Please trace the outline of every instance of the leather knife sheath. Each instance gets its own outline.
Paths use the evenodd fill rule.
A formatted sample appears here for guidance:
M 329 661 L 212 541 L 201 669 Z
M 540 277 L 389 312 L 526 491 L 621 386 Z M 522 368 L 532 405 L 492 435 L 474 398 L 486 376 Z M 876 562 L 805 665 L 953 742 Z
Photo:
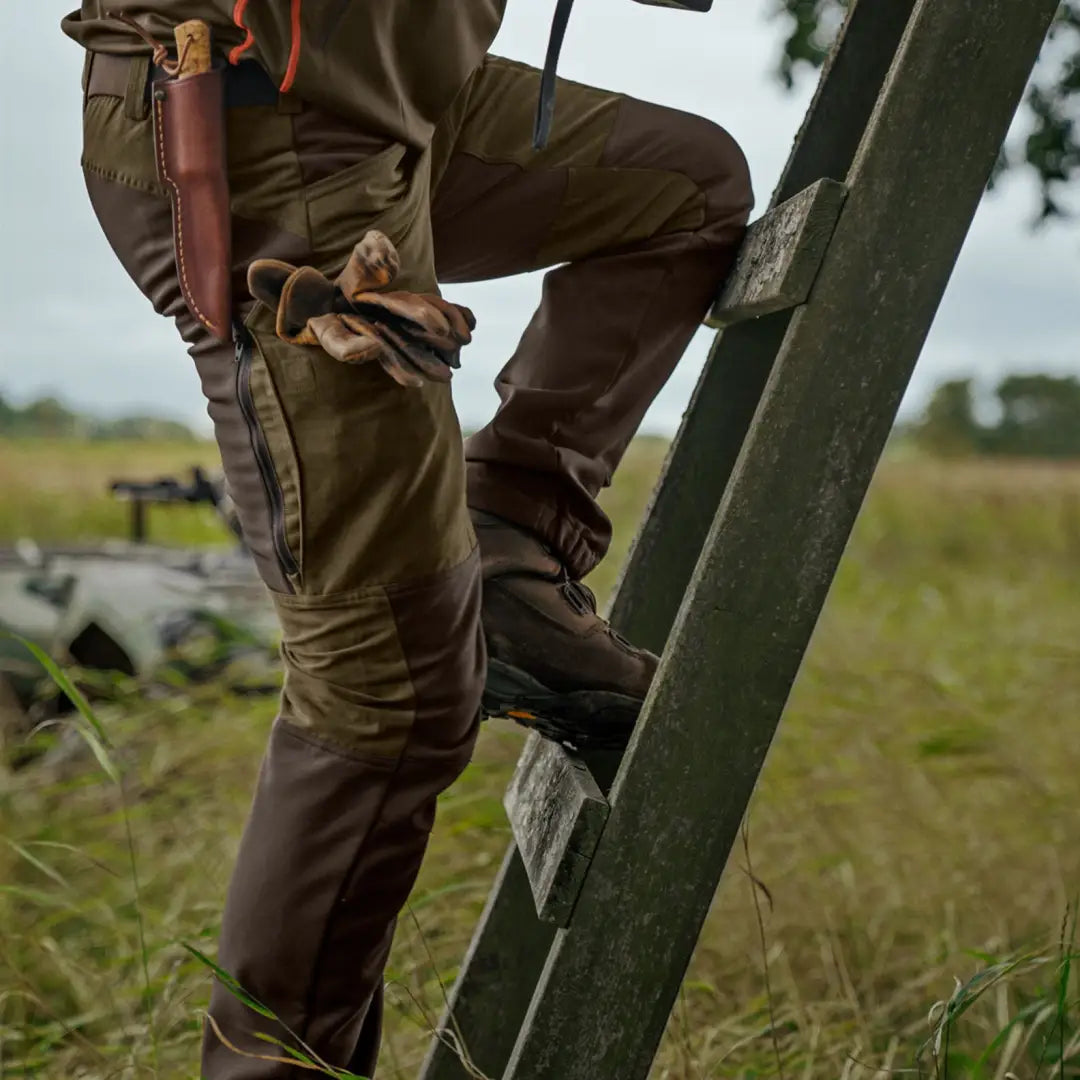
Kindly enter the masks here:
M 232 336 L 232 297 L 231 293 L 232 237 L 226 151 L 224 79 L 221 68 L 179 78 L 155 79 L 152 88 L 153 118 L 158 177 L 171 199 L 176 266 L 182 294 L 192 315 L 219 341 L 228 342 Z

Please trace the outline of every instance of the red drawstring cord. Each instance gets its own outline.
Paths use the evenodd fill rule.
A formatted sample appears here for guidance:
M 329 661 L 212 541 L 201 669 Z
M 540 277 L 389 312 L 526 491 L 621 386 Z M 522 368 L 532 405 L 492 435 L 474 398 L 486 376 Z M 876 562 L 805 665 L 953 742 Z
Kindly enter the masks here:
M 289 60 L 284 79 L 279 88 L 281 94 L 286 94 L 290 91 L 296 76 L 299 63 L 302 33 L 301 28 L 301 12 L 302 0 L 292 0 L 291 7 L 291 43 Z
M 233 20 L 237 27 L 245 31 L 246 36 L 243 42 L 230 51 L 228 58 L 230 64 L 235 65 L 239 62 L 243 54 L 253 46 L 255 42 L 254 34 L 246 25 L 244 21 L 244 15 L 249 0 L 236 0 L 233 12 Z
M 282 94 L 288 93 L 296 77 L 299 61 L 302 34 L 301 27 L 301 12 L 302 0 L 291 0 L 290 20 L 291 26 L 291 39 L 290 52 L 286 71 L 279 89 Z M 254 34 L 244 21 L 244 16 L 249 0 L 236 0 L 233 12 L 233 21 L 240 28 L 246 31 L 246 39 L 229 53 L 229 62 L 236 65 L 244 53 L 255 44 Z
M 291 41 L 289 58 L 284 78 L 279 88 L 281 94 L 287 94 L 294 83 L 298 68 L 302 41 L 301 12 L 302 0 L 291 0 L 290 18 L 291 28 Z M 123 22 L 136 32 L 153 50 L 153 62 L 173 75 L 181 66 L 186 56 L 181 56 L 174 69 L 173 62 L 169 61 L 167 48 L 158 42 L 131 17 L 121 12 L 106 12 L 107 17 L 115 18 Z M 237 27 L 245 31 L 246 36 L 243 42 L 231 50 L 228 57 L 230 64 L 237 65 L 243 54 L 255 44 L 254 32 L 245 24 L 244 17 L 249 0 L 236 0 L 233 11 L 233 20 Z

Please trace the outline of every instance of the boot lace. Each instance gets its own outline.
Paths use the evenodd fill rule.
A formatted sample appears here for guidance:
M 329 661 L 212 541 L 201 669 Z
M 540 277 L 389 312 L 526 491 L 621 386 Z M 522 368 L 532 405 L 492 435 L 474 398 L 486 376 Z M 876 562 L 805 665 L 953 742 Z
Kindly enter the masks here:
M 596 597 L 592 590 L 580 582 L 568 579 L 560 585 L 560 590 L 567 603 L 577 614 L 582 616 L 591 615 L 598 616 Z M 610 639 L 630 655 L 638 655 L 639 651 L 626 639 L 611 627 L 605 620 L 601 620 Z

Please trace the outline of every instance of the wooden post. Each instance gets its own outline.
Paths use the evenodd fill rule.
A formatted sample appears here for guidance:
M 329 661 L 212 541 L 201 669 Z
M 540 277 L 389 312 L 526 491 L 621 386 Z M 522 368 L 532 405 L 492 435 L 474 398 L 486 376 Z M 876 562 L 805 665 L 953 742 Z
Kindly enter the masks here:
M 130 533 L 132 542 L 138 544 L 146 543 L 147 537 L 147 513 L 145 500 L 136 494 L 132 499 L 131 506 L 131 526 Z
M 645 1080 L 790 690 L 898 407 L 1059 0 L 919 0 L 848 178 L 848 195 L 810 301 L 795 313 L 691 581 L 649 701 L 610 794 L 610 815 L 568 930 L 558 932 L 503 1080 Z
M 696 561 L 791 318 L 791 312 L 782 312 L 730 328 L 719 335 L 669 458 L 650 512 L 629 557 L 612 609 L 612 624 L 637 644 L 662 651 Z M 489 1077 L 501 1078 L 554 938 L 554 927 L 536 919 L 532 892 L 516 846 L 511 844 L 453 989 L 449 1008 L 476 1065 Z M 842 34 L 824 70 L 816 94 L 771 204 L 775 207 L 822 178 L 845 179 L 916 0 L 852 0 Z M 448 1045 L 434 1039 L 421 1072 L 422 1080 L 467 1080 L 469 1075 Z M 608 753 L 585 758 L 603 790 L 609 786 L 619 759 Z

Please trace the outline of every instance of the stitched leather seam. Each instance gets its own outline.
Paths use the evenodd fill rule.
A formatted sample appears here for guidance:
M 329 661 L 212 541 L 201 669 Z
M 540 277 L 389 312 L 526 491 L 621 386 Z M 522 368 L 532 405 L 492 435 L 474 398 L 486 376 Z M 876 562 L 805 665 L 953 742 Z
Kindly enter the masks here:
M 161 100 L 156 100 L 157 120 L 157 138 L 160 170 L 162 178 L 172 188 L 177 221 L 176 230 L 176 253 L 181 287 L 186 301 L 192 312 L 207 329 L 213 331 L 213 326 L 210 320 L 202 313 L 194 299 L 188 283 L 184 243 L 183 202 L 179 188 L 168 174 L 165 153 L 163 104 Z

